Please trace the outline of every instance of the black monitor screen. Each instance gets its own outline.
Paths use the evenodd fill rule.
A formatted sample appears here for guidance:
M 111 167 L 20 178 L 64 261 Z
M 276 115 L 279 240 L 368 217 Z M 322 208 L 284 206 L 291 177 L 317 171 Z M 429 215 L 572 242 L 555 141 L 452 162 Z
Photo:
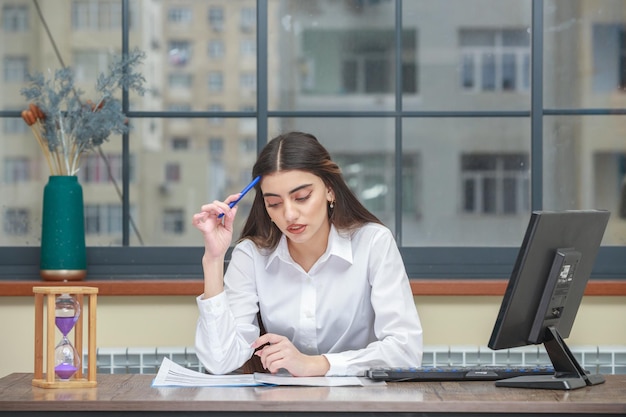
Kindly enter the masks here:
M 502 386 L 559 389 L 572 389 L 604 382 L 601 375 L 589 375 L 578 363 L 563 340 L 569 336 L 611 213 L 601 210 L 572 210 L 568 211 L 537 211 L 532 214 L 510 278 L 488 346 L 495 350 L 543 343 L 555 369 L 554 376 L 526 376 L 498 381 L 495 385 Z

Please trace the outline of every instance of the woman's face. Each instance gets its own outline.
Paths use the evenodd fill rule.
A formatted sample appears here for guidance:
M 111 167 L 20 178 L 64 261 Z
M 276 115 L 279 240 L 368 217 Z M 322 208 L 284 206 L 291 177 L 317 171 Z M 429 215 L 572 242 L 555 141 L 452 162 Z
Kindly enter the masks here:
M 266 209 L 271 219 L 282 232 L 295 244 L 310 242 L 312 238 L 323 238 L 325 243 L 330 227 L 327 214 L 327 204 L 335 199 L 332 191 L 327 188 L 319 177 L 306 171 L 292 170 L 288 171 L 281 171 L 268 175 L 262 176 L 261 187 Z

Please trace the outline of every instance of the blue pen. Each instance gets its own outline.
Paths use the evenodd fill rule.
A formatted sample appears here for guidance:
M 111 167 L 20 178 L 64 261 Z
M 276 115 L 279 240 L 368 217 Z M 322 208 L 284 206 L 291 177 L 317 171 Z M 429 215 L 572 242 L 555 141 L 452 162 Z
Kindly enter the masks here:
M 262 176 L 258 176 L 252 180 L 240 193 L 239 197 L 236 200 L 229 203 L 229 207 L 232 208 L 244 197 L 246 193 L 250 190 L 260 181 L 261 177 Z M 221 218 L 224 216 L 224 212 L 217 216 L 219 217 L 217 218 Z

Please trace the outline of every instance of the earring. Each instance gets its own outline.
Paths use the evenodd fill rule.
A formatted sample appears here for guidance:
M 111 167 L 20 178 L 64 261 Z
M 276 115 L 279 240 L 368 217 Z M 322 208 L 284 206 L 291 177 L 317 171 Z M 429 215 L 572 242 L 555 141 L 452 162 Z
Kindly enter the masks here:
M 330 206 L 328 206 L 332 209 L 334 208 L 334 204 L 335 202 L 334 200 L 330 202 Z

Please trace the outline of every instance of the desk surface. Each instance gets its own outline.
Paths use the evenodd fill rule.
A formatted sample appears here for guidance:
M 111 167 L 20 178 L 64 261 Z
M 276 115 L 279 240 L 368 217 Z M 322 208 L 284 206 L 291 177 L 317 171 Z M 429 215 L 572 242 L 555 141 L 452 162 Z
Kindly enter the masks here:
M 257 414 L 261 412 L 279 413 L 283 416 L 307 412 L 339 415 L 343 413 L 388 413 L 413 412 L 425 415 L 461 413 L 535 414 L 548 413 L 573 414 L 626 414 L 626 375 L 609 375 L 605 384 L 568 391 L 521 389 L 495 387 L 493 382 L 450 382 L 390 383 L 385 386 L 367 387 L 273 387 L 203 388 L 154 388 L 150 387 L 153 376 L 144 374 L 122 375 L 99 374 L 97 388 L 45 389 L 31 386 L 33 374 L 15 373 L 0 379 L 0 415 L 43 415 L 43 410 L 48 415 L 60 415 L 68 411 L 80 411 L 83 416 L 95 411 L 100 415 L 137 415 L 141 412 L 150 412 L 149 415 L 193 415 L 197 412 L 204 414 L 228 411 L 235 415 Z

